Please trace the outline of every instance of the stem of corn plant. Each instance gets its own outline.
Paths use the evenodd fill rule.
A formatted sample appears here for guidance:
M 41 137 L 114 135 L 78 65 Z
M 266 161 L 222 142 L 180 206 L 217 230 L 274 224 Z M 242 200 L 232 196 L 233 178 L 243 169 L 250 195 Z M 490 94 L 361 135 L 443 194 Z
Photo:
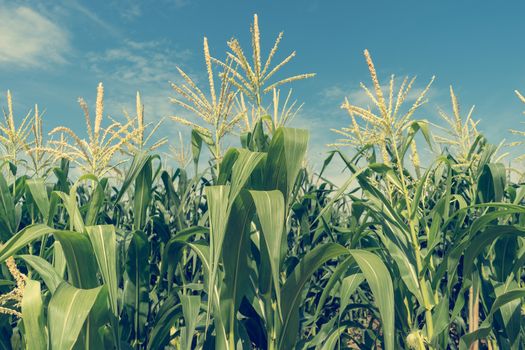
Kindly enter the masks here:
M 419 286 L 424 304 L 425 310 L 425 315 L 427 331 L 427 337 L 430 339 L 433 335 L 433 323 L 431 309 L 431 304 L 427 297 L 429 295 L 425 279 L 421 274 L 423 269 L 421 258 L 421 252 L 414 221 L 410 219 L 410 210 L 411 206 L 410 197 L 407 188 L 405 176 L 404 177 L 402 162 L 399 154 L 395 137 L 392 137 L 393 147 L 398 165 L 402 188 L 409 218 L 408 220 L 412 244 L 416 258 L 416 264 L 418 275 Z
M 469 290 L 469 332 L 472 332 L 478 330 L 479 307 L 479 294 L 478 290 L 474 291 L 474 287 L 472 285 Z M 478 350 L 478 341 L 476 341 L 470 345 L 470 350 Z
M 215 152 L 217 177 L 219 176 L 220 166 L 220 149 L 219 134 L 217 126 L 215 128 Z
M 468 316 L 469 332 L 477 331 L 479 322 L 479 290 L 475 289 L 473 284 L 469 289 L 469 305 Z M 470 187 L 471 193 L 471 199 L 475 201 L 477 190 L 477 183 L 474 179 L 471 172 L 469 172 L 470 182 L 474 185 Z M 471 345 L 469 350 L 478 350 L 478 341 L 476 341 Z

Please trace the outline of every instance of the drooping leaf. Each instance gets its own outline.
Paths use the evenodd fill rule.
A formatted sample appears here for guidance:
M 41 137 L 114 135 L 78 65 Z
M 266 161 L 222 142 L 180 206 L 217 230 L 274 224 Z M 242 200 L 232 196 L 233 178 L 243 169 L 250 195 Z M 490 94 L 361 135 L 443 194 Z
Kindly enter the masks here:
M 17 256 L 22 259 L 33 269 L 38 273 L 43 280 L 50 292 L 53 294 L 58 287 L 63 281 L 62 279 L 54 267 L 49 262 L 42 258 L 38 256 L 28 254 Z
M 12 237 L 4 244 L 0 248 L 0 260 L 1 262 L 5 261 L 8 257 L 13 255 L 28 244 L 41 237 L 52 233 L 57 231 L 47 226 L 41 224 L 37 224 L 26 227 L 17 233 Z
M 350 250 L 350 253 L 355 260 L 362 272 L 374 296 L 374 301 L 378 308 L 380 313 L 384 340 L 386 350 L 393 350 L 395 347 L 395 338 L 394 317 L 395 313 L 394 294 L 392 282 L 389 271 L 379 257 L 372 253 L 364 250 Z

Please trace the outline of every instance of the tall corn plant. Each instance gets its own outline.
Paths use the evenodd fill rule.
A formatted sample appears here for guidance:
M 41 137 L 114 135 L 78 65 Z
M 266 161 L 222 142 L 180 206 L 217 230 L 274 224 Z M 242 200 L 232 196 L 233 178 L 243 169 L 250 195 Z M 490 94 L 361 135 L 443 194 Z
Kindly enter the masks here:
M 365 89 L 378 108 L 379 116 L 368 110 L 346 103 L 342 106 L 349 111 L 353 126 L 341 133 L 351 132 L 350 142 L 358 145 L 366 156 L 365 170 L 359 170 L 359 163 L 341 154 L 348 168 L 355 173 L 362 198 L 353 197 L 352 207 L 358 208 L 358 218 L 381 249 L 380 255 L 395 276 L 400 277 L 394 284 L 396 311 L 397 345 L 415 349 L 476 348 L 483 337 L 483 344 L 518 346 L 522 335 L 516 329 L 509 331 L 510 315 L 520 307 L 523 291 L 520 272 L 498 273 L 492 261 L 501 261 L 502 257 L 488 248 L 519 242 L 523 234 L 519 222 L 512 216 L 521 214 L 524 208 L 508 201 L 505 167 L 494 161 L 496 148 L 486 143 L 481 136 L 471 135 L 471 116 L 467 117 L 464 127 L 458 123 L 456 138 L 451 144 L 458 145 L 459 153 L 444 153 L 422 170 L 414 138 L 420 132 L 431 147 L 431 138 L 426 122 L 411 121 L 410 117 L 421 103 L 419 97 L 404 117 L 396 119 L 396 113 L 406 95 L 403 82 L 396 103 L 391 102 L 394 83 L 390 84 L 390 103 L 385 99 L 370 56 L 365 52 L 375 89 L 373 94 Z M 509 266 L 519 269 L 519 253 L 505 256 Z M 462 123 L 456 98 L 451 89 L 455 122 Z M 362 129 L 355 116 L 359 116 L 372 125 Z M 412 168 L 405 165 L 411 151 Z M 382 163 L 374 154 L 377 149 L 381 154 Z M 363 134 L 376 137 L 360 138 Z
M 298 261 L 295 268 L 285 271 L 283 263 L 287 256 L 290 225 L 289 216 L 295 183 L 306 151 L 307 135 L 303 130 L 282 128 L 277 130 L 265 151 L 252 151 L 245 149 L 232 149 L 227 152 L 221 166 L 217 184 L 205 188 L 209 215 L 209 240 L 202 242 L 183 242 L 187 237 L 175 238 L 170 242 L 174 252 L 186 245 L 199 256 L 206 271 L 205 286 L 206 294 L 200 294 L 206 301 L 207 318 L 212 318 L 213 329 L 208 331 L 209 337 L 206 341 L 214 341 L 215 348 L 228 349 L 253 346 L 272 349 L 290 348 L 295 346 L 299 335 L 300 313 L 303 292 L 312 275 L 328 261 L 343 259 L 343 269 L 359 267 L 373 291 L 381 314 L 385 348 L 393 348 L 393 315 L 394 305 L 390 275 L 378 257 L 364 250 L 350 250 L 336 243 L 322 244 L 310 251 Z

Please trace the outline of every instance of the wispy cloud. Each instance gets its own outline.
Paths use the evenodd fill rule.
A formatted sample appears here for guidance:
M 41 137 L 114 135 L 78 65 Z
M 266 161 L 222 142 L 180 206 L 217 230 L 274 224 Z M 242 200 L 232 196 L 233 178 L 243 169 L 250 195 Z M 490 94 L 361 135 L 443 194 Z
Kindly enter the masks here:
M 121 9 L 120 13 L 123 18 L 127 20 L 134 20 L 138 18 L 142 15 L 142 9 L 139 3 L 132 3 L 122 8 Z
M 143 42 L 127 40 L 122 45 L 99 52 L 92 52 L 87 55 L 87 61 L 91 69 L 104 84 L 108 93 L 106 100 L 107 112 L 118 119 L 122 116 L 124 110 L 131 114 L 135 114 L 135 92 L 140 91 L 145 108 L 146 121 L 156 123 L 162 119 L 166 119 L 157 133 L 159 137 L 165 136 L 172 137 L 178 133 L 180 127 L 167 118 L 176 112 L 174 106 L 170 103 L 169 98 L 172 94 L 168 81 L 177 81 L 179 77 L 177 66 L 186 64 L 191 56 L 188 50 L 174 48 L 169 42 L 163 40 L 157 41 L 143 41 Z
M 168 81 L 175 79 L 177 65 L 186 60 L 191 54 L 186 50 L 179 51 L 171 49 L 167 43 L 160 41 L 137 42 L 128 40 L 121 46 L 109 49 L 101 53 L 95 52 L 90 53 L 87 57 L 93 71 L 106 79 L 134 86 L 137 88 L 145 84 L 167 84 Z
M 87 7 L 75 0 L 69 0 L 65 2 L 64 1 L 64 5 L 81 14 L 88 19 L 93 23 L 100 28 L 104 29 L 105 32 L 115 37 L 119 37 L 122 36 L 121 31 L 116 27 L 111 24 L 107 21 L 102 19 L 97 13 L 91 10 Z
M 0 46 L 0 65 L 11 67 L 20 67 L 25 68 L 46 66 L 50 64 L 62 64 L 67 62 L 66 55 L 70 47 L 68 35 L 67 31 L 56 24 L 39 12 L 29 7 L 23 6 L 15 6 L 0 4 L 0 31 L 1 35 Z

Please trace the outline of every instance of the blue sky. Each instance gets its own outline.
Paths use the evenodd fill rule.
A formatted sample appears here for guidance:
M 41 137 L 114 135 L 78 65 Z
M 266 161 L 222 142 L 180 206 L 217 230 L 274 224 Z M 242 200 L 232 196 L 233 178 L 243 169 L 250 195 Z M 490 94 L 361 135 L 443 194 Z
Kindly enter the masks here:
M 5 91 L 11 88 L 18 117 L 22 118 L 34 102 L 46 110 L 46 129 L 63 124 L 82 134 L 84 118 L 76 100 L 81 95 L 93 106 L 97 82 L 103 81 L 106 93 L 106 110 L 114 117 L 122 116 L 122 108 L 133 109 L 135 91 L 141 90 L 148 120 L 152 121 L 174 114 L 178 111 L 167 99 L 172 95 L 168 81 L 178 79 L 177 65 L 199 80 L 205 80 L 201 38 L 208 36 L 213 56 L 223 57 L 228 39 L 235 35 L 247 50 L 249 46 L 249 26 L 256 12 L 259 16 L 263 49 L 268 51 L 280 30 L 284 31 L 280 58 L 296 49 L 298 55 L 283 73 L 288 75 L 316 71 L 316 78 L 294 84 L 294 97 L 306 104 L 293 125 L 308 128 L 312 131 L 310 157 L 317 165 L 328 148 L 324 146 L 336 138 L 328 129 L 346 126 L 349 120 L 339 106 L 344 96 L 359 98 L 359 81 L 368 82 L 368 73 L 362 54 L 363 49 L 369 48 L 382 79 L 386 81 L 390 74 L 418 76 L 417 87 L 424 87 L 432 75 L 437 75 L 428 104 L 416 117 L 437 121 L 437 107 L 449 111 L 448 86 L 453 84 L 464 111 L 476 104 L 474 118 L 481 119 L 480 128 L 494 143 L 502 139 L 513 140 L 507 129 L 518 127 L 525 118 L 521 113 L 525 108 L 514 95 L 514 89 L 525 91 L 525 45 L 522 40 L 525 29 L 525 3 L 521 1 L 248 1 L 151 0 L 140 1 L 4 1 L 0 0 L 0 104 L 5 105 Z M 178 128 L 168 120 L 160 133 L 173 136 Z

